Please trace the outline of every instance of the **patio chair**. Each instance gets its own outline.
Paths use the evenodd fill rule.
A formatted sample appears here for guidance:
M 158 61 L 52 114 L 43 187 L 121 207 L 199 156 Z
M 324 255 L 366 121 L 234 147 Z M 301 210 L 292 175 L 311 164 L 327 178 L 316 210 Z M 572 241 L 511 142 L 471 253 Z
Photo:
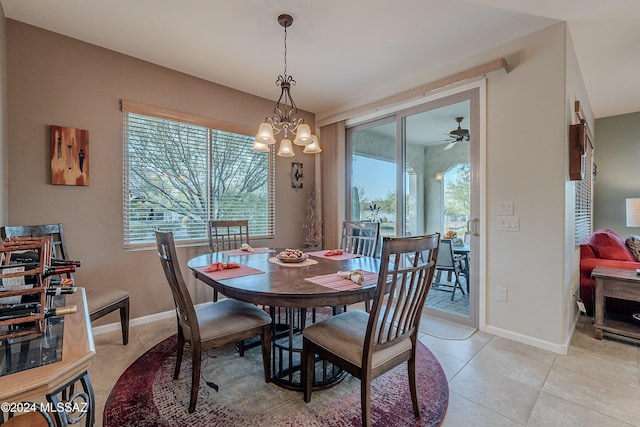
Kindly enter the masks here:
M 463 271 L 464 255 L 454 254 L 451 239 L 442 239 L 440 243 L 436 267 L 436 276 L 433 284 L 435 289 L 451 292 L 451 300 L 453 301 L 456 289 L 460 289 L 463 294 L 466 294 L 460 283 L 460 275 Z M 441 278 L 443 272 L 447 272 L 454 281 L 453 285 L 442 283 Z M 452 289 L 442 289 L 449 287 Z

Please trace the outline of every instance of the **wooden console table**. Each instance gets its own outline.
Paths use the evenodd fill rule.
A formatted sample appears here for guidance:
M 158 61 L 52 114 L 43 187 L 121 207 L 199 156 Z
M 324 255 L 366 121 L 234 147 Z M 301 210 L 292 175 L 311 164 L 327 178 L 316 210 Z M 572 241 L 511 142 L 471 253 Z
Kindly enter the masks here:
M 0 361 L 0 400 L 3 404 L 2 411 L 22 402 L 35 402 L 48 410 L 54 420 L 56 426 L 65 426 L 78 423 L 87 426 L 93 426 L 95 418 L 95 399 L 88 372 L 91 360 L 95 356 L 95 352 L 84 288 L 78 288 L 77 293 L 58 297 L 60 305 L 77 306 L 77 312 L 67 315 L 62 318 L 48 318 L 45 333 L 37 335 L 3 340 L 0 347 L 4 354 Z M 23 417 L 19 414 L 15 419 Z
M 640 339 L 640 322 L 636 321 L 631 315 L 625 316 L 606 312 L 606 298 L 614 298 L 625 300 L 640 302 L 640 275 L 634 270 L 629 270 L 596 266 L 592 272 L 592 276 L 595 280 L 595 321 L 594 326 L 596 339 L 603 339 L 603 332 L 608 332 L 638 339 Z

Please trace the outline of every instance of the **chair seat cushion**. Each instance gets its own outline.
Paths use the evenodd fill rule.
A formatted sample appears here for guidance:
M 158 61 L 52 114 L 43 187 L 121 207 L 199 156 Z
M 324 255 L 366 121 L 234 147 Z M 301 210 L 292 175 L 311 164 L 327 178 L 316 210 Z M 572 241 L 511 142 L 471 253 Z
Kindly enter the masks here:
M 312 325 L 303 330 L 303 336 L 319 346 L 360 367 L 362 366 L 363 349 L 369 314 L 359 310 L 354 310 L 323 320 Z M 396 344 L 373 353 L 372 358 L 372 368 L 374 369 L 396 356 L 410 350 L 412 345 L 410 339 L 404 339 Z
M 254 305 L 229 298 L 212 303 L 195 306 L 201 337 L 201 341 L 205 341 L 240 332 L 249 329 L 260 327 L 271 323 L 271 319 L 269 315 Z
M 129 292 L 121 289 L 107 288 L 109 289 L 86 289 L 85 287 L 89 314 L 91 314 L 104 308 L 122 301 L 130 297 Z

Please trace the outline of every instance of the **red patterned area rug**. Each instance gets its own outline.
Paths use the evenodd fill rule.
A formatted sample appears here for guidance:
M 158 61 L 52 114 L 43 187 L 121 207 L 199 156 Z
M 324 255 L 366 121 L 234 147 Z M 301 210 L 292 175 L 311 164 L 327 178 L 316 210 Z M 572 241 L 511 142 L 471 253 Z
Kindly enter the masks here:
M 104 427 L 143 426 L 339 426 L 361 426 L 360 399 L 360 381 L 348 375 L 341 383 L 327 389 L 314 391 L 310 403 L 304 403 L 301 393 L 264 383 L 260 347 L 247 350 L 241 359 L 232 346 L 211 350 L 203 358 L 203 366 L 197 405 L 194 414 L 187 413 L 190 389 L 191 366 L 189 348 L 185 348 L 180 378 L 172 380 L 176 353 L 176 335 L 160 343 L 144 354 L 127 369 L 118 380 L 106 403 L 103 417 Z M 372 424 L 378 426 L 439 426 L 443 421 L 448 405 L 448 384 L 444 371 L 435 357 L 423 344 L 419 344 L 417 370 L 421 419 L 416 419 L 413 413 L 408 383 L 406 363 L 375 379 L 372 384 Z

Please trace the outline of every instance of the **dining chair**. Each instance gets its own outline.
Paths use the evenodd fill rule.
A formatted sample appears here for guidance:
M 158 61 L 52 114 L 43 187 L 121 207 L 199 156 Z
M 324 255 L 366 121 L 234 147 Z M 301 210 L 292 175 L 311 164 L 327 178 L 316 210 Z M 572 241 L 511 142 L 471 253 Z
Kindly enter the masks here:
M 409 383 L 414 414 L 420 417 L 416 381 L 416 353 L 420 320 L 423 308 L 435 270 L 435 263 L 439 248 L 439 233 L 424 236 L 404 237 L 384 237 L 379 275 L 371 313 L 357 310 L 347 312 L 319 321 L 303 330 L 303 345 L 301 357 L 304 401 L 308 403 L 311 398 L 315 361 L 315 354 L 361 380 L 361 398 L 362 426 L 369 426 L 371 422 L 371 404 L 370 387 L 373 379 L 406 361 L 408 367 Z
M 343 221 L 340 249 L 346 252 L 371 257 L 377 257 L 378 239 L 380 227 L 380 223 L 374 222 L 367 222 Z
M 463 270 L 464 255 L 454 253 L 451 239 L 442 239 L 440 242 L 440 247 L 437 258 L 435 280 L 433 284 L 434 288 L 452 293 L 451 300 L 453 301 L 456 289 L 460 289 L 460 290 L 464 296 L 465 292 L 461 285 L 460 278 L 460 274 L 462 274 Z M 454 285 L 442 283 L 441 278 L 443 272 L 447 272 L 448 275 L 453 274 Z M 451 289 L 441 289 L 444 287 L 451 287 Z
M 380 223 L 375 222 L 344 221 L 342 229 L 340 249 L 348 253 L 357 254 L 370 257 L 379 257 L 377 252 L 379 236 Z M 365 310 L 369 313 L 371 304 L 368 299 L 365 303 Z M 334 314 L 338 314 L 338 308 L 334 306 Z M 347 311 L 347 306 L 343 306 L 343 311 Z
M 228 250 L 239 249 L 243 243 L 249 243 L 248 220 L 209 220 L 208 227 L 209 244 L 211 251 L 218 252 Z
M 216 252 L 239 249 L 243 243 L 249 244 L 248 220 L 210 220 L 208 223 L 208 230 L 209 246 L 211 251 Z M 218 301 L 218 291 L 214 289 L 213 294 L 213 301 Z
M 92 322 L 114 311 L 119 310 L 123 345 L 127 345 L 129 336 L 130 297 L 130 293 L 125 290 L 117 288 L 101 288 L 97 289 L 89 288 L 85 288 L 89 315 Z M 16 237 L 39 237 L 50 236 L 52 239 L 52 244 L 51 253 L 53 258 L 69 260 L 69 258 L 65 242 L 63 224 L 59 223 L 49 224 L 25 226 L 4 226 L 0 228 L 0 236 L 3 240 L 7 238 Z M 68 278 L 73 278 L 73 274 L 69 273 L 65 275 Z
M 176 254 L 173 233 L 156 231 L 156 238 L 158 253 L 166 278 L 172 293 L 176 312 L 178 344 L 174 379 L 178 379 L 185 343 L 189 343 L 191 347 L 192 363 L 192 382 L 188 412 L 192 413 L 195 409 L 199 387 L 202 351 L 211 348 L 215 348 L 257 336 L 261 337 L 264 374 L 264 380 L 268 383 L 271 379 L 270 363 L 271 353 L 271 317 L 254 305 L 229 298 L 214 302 L 194 306 L 182 275 Z

